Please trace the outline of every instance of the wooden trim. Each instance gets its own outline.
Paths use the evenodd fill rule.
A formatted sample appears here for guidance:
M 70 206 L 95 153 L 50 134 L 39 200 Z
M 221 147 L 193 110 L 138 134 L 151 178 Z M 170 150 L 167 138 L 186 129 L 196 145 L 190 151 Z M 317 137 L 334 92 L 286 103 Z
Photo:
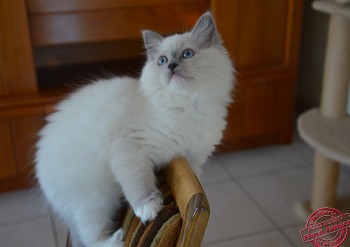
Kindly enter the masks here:
M 18 118 L 20 117 L 34 115 L 45 115 L 53 111 L 54 105 L 66 95 L 65 93 L 60 94 L 58 93 L 46 94 L 41 94 L 22 96 L 23 97 L 18 96 L 3 98 L 0 99 L 0 119 Z
M 304 0 L 289 0 L 288 12 L 286 32 L 286 39 L 285 50 L 284 61 L 285 65 L 290 66 L 295 68 L 298 64 L 301 35 L 301 31 L 302 19 Z
M 5 192 L 7 192 L 16 190 L 25 189 L 31 188 L 36 186 L 36 182 L 34 176 L 31 174 L 18 174 L 17 176 L 13 177 L 5 178 L 1 178 L 0 181 L 0 193 Z
M 9 120 L 1 120 L 0 118 L 0 145 L 1 149 L 0 156 L 0 181 L 4 179 L 10 178 L 16 176 L 18 172 L 17 169 L 15 157 L 13 141 L 12 136 L 12 131 L 11 127 L 10 122 Z
M 105 1 L 97 0 L 49 0 L 27 0 L 28 7 L 29 13 L 42 13 L 65 12 L 72 12 L 102 9 L 121 8 L 125 8 L 134 7 L 159 5 L 180 4 L 192 4 L 194 3 L 199 4 L 204 1 L 198 0 L 146 0 L 148 1 L 140 0 L 103 0 Z
M 36 78 L 30 37 L 27 19 L 27 14 L 24 0 L 0 0 L 0 96 L 33 93 L 37 92 Z

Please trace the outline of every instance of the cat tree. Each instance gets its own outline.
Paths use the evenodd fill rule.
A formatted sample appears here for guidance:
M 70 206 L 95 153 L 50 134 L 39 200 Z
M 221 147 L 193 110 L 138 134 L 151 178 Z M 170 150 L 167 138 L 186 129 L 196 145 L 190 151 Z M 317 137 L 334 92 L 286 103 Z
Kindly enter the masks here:
M 302 139 L 306 141 L 310 146 L 316 150 L 314 161 L 314 170 L 311 200 L 303 203 L 298 203 L 294 204 L 296 213 L 303 218 L 307 218 L 313 210 L 323 207 L 336 207 L 337 184 L 339 175 L 340 163 L 350 166 L 350 118 L 347 114 L 346 111 L 350 78 L 350 0 L 323 0 L 313 2 L 313 8 L 319 11 L 329 14 L 330 18 L 323 78 L 323 90 L 320 108 L 313 109 L 301 115 L 298 120 L 298 130 Z

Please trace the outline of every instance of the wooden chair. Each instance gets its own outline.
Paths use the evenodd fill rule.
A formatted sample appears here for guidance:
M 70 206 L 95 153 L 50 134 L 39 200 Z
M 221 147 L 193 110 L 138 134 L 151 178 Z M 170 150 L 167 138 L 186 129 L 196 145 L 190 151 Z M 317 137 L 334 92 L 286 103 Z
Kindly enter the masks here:
M 209 217 L 210 210 L 208 202 L 204 192 L 197 178 L 189 166 L 186 160 L 182 158 L 178 158 L 171 162 L 167 168 L 161 172 L 160 176 L 163 181 L 163 186 L 169 189 L 162 190 L 165 198 L 169 198 L 169 193 L 174 202 L 166 202 L 170 200 L 165 199 L 165 203 L 170 206 L 165 206 L 163 210 L 159 213 L 158 217 L 147 226 L 142 226 L 143 228 L 141 235 L 154 234 L 150 237 L 157 238 L 155 246 L 169 247 L 173 246 L 180 247 L 200 247 L 205 231 Z M 148 236 L 140 236 L 139 229 L 142 224 L 139 220 L 133 213 L 129 207 L 122 220 L 125 233 L 125 247 L 132 246 L 150 246 L 144 242 L 151 243 L 155 241 Z M 175 204 L 178 214 L 171 214 L 175 217 L 160 216 L 165 209 L 171 207 L 171 203 Z M 154 227 L 154 224 L 159 226 L 155 229 L 160 229 L 167 233 L 160 237 L 159 234 L 152 233 L 146 229 Z M 170 218 L 176 223 L 168 225 L 164 223 Z M 68 237 L 67 243 L 67 247 L 72 247 Z M 169 238 L 172 240 L 163 239 L 161 238 Z M 135 238 L 137 238 L 136 242 L 135 244 Z M 167 217 L 169 218 L 164 220 Z

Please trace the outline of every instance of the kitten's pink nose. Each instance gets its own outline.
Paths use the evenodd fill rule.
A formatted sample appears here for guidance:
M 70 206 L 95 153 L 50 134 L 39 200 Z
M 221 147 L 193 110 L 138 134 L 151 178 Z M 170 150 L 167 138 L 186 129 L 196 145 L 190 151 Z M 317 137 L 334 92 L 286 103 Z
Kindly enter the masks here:
M 171 69 L 169 70 L 174 71 L 174 69 L 179 65 L 176 63 L 171 63 L 168 65 L 168 69 Z

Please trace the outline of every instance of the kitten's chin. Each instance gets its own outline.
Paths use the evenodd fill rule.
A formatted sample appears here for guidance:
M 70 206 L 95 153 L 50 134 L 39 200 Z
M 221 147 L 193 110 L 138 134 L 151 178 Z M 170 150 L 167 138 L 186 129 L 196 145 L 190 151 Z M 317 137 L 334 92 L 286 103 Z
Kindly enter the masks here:
M 183 78 L 182 76 L 175 73 L 174 73 L 170 75 L 169 82 L 170 84 L 172 81 L 176 81 L 175 82 L 184 80 L 184 76 Z
M 187 77 L 178 73 L 170 73 L 169 76 L 169 84 L 173 82 L 178 83 L 184 83 L 188 81 L 194 79 L 190 77 Z

